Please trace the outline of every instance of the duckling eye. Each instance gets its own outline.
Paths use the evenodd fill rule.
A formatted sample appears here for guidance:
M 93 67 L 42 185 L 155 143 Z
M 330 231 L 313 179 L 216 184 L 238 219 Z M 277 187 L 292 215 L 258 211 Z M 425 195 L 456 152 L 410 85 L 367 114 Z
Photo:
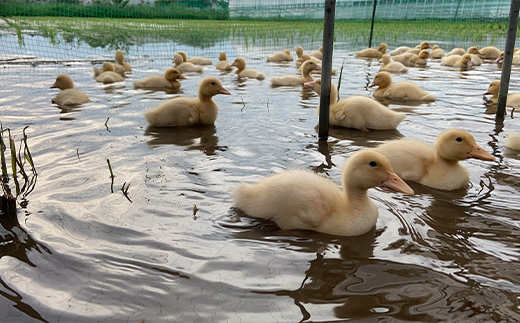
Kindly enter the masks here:
M 211 82 L 211 85 L 215 85 L 216 83 L 215 82 Z
M 458 142 L 462 142 L 462 138 L 461 137 L 457 137 L 456 140 Z
M 378 166 L 377 162 L 373 161 L 370 161 L 369 164 L 371 167 L 377 167 Z

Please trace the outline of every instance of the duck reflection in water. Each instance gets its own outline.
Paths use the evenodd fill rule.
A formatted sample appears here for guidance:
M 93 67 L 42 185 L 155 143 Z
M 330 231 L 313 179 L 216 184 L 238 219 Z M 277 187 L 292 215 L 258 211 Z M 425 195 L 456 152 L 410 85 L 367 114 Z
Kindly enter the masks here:
M 227 151 L 227 146 L 218 146 L 218 137 L 216 131 L 216 127 L 213 125 L 208 125 L 206 126 L 184 127 L 154 127 L 150 126 L 146 128 L 145 135 L 152 138 L 146 143 L 152 148 L 158 147 L 164 145 L 168 145 L 187 146 L 186 150 L 201 150 L 207 155 L 215 155 L 219 151 Z

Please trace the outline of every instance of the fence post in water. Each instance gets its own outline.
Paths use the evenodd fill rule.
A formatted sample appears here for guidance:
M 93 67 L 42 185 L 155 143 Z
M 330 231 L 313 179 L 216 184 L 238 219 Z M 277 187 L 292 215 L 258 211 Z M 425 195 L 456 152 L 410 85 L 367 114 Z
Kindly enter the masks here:
M 502 119 L 505 114 L 508 90 L 510 78 L 512 61 L 514 50 L 518 21 L 520 5 L 520 0 L 512 0 L 509 18 L 509 25 L 506 40 L 504 57 L 500 82 L 499 97 L 498 96 L 496 116 L 495 119 Z
M 321 85 L 320 107 L 319 122 L 319 127 L 318 140 L 328 140 L 329 120 L 330 96 L 331 88 L 332 57 L 333 49 L 335 9 L 336 1 L 334 0 L 325 0 L 324 20 L 323 41 L 323 58 L 322 62 Z
M 370 35 L 369 38 L 369 42 L 368 47 L 370 48 L 372 44 L 372 38 L 374 25 L 375 19 L 376 8 L 377 4 L 377 0 L 374 0 L 373 9 L 371 25 Z

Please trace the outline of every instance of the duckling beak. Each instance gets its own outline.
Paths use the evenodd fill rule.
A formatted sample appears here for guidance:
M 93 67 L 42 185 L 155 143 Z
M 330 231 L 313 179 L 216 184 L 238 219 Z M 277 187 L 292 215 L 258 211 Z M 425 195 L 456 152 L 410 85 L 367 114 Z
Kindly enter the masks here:
M 499 56 L 495 61 L 495 63 L 500 63 L 502 60 L 501 56 L 500 58 Z
M 375 86 L 376 86 L 376 83 L 375 85 L 373 81 L 368 87 L 371 88 Z
M 495 157 L 481 147 L 477 145 L 473 145 L 471 150 L 467 153 L 468 158 L 474 158 L 487 161 L 494 161 Z
M 182 74 L 180 74 L 178 78 L 181 79 L 188 79 Z
M 304 85 L 305 87 L 312 88 L 314 87 L 314 82 L 312 81 L 310 82 L 305 82 Z
M 467 64 L 467 65 L 471 67 L 472 65 L 473 67 L 473 64 L 471 60 L 469 60 Z
M 218 94 L 231 95 L 231 94 L 228 90 L 223 87 L 222 86 L 218 92 Z
M 395 191 L 410 195 L 414 195 L 414 192 L 398 175 L 391 171 L 389 171 L 389 175 L 387 179 L 381 182 L 381 186 Z
M 52 84 L 50 88 L 57 88 L 57 86 L 55 82 L 53 85 Z
M 321 65 L 317 65 L 317 63 L 314 69 L 314 70 L 321 71 L 322 70 L 322 66 Z

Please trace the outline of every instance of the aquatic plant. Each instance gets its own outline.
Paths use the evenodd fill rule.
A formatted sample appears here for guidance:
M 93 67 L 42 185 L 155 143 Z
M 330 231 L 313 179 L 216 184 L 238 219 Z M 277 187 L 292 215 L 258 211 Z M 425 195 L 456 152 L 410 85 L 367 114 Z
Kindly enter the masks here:
M 21 207 L 25 207 L 27 204 L 26 196 L 33 191 L 36 184 L 37 174 L 34 164 L 27 142 L 27 136 L 25 132 L 28 126 L 24 127 L 23 132 L 23 137 L 17 152 L 16 145 L 9 128 L 4 129 L 0 124 L 0 160 L 2 172 L 2 188 L 3 194 L 0 198 L 0 209 L 3 214 L 12 215 L 16 215 L 16 204 L 18 200 Z M 10 158 L 11 176 L 9 174 L 7 165 Z M 9 185 L 10 178 L 14 184 L 14 192 Z M 9 146 L 9 154 L 6 159 L 8 148 Z M 7 138 L 5 135 L 7 132 Z

